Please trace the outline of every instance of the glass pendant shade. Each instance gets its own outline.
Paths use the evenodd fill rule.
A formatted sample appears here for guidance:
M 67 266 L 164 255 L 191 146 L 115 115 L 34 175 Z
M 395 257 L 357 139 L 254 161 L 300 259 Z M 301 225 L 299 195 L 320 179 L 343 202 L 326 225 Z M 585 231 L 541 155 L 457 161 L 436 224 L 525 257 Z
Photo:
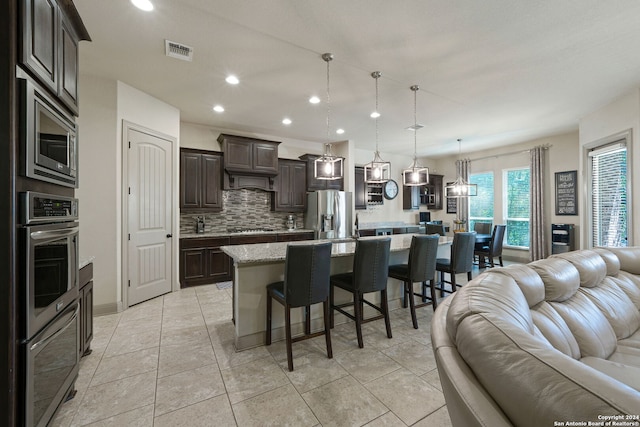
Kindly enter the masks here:
M 420 166 L 417 161 L 416 157 L 410 167 L 402 171 L 403 181 L 403 185 L 408 186 L 420 186 L 425 185 L 429 183 L 429 172 L 428 168 Z
M 369 163 L 367 163 L 364 167 L 365 182 L 370 183 L 382 183 L 386 182 L 390 180 L 390 162 L 387 162 L 381 159 L 378 151 L 376 151 L 374 155 L 374 159 Z
M 414 126 L 411 128 L 414 133 L 414 155 L 412 164 L 402 172 L 403 178 L 403 185 L 408 186 L 422 186 L 429 183 L 429 169 L 420 165 L 417 160 L 417 131 L 423 125 L 418 125 L 417 120 L 417 92 L 419 89 L 419 85 L 414 85 L 409 88 L 414 92 Z
M 477 196 L 477 184 L 471 184 L 467 183 L 459 176 L 453 183 L 445 187 L 446 195 L 447 198 L 456 197 L 464 197 Z
M 335 180 L 343 178 L 343 158 L 341 157 L 333 156 L 331 152 L 331 144 L 325 144 L 325 153 L 314 161 L 314 176 L 316 179 L 327 180 Z
M 322 180 L 335 180 L 343 178 L 343 158 L 341 157 L 334 156 L 331 151 L 331 144 L 327 142 L 324 147 L 324 154 L 314 161 L 314 178 Z M 329 53 L 324 53 L 321 58 L 327 63 L 327 116 L 326 120 L 327 134 L 327 141 L 330 140 L 330 115 L 331 111 L 330 106 L 330 74 L 329 63 L 333 58 L 333 54 Z

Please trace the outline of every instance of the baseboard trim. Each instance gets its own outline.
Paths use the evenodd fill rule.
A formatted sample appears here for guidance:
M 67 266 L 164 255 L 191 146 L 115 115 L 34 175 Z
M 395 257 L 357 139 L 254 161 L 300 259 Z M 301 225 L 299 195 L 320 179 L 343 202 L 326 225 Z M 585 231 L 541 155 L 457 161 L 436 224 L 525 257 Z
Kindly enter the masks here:
M 122 311 L 122 302 L 117 302 L 115 303 L 111 303 L 98 305 L 94 305 L 93 310 L 94 316 L 100 316 L 104 315 L 115 314 Z

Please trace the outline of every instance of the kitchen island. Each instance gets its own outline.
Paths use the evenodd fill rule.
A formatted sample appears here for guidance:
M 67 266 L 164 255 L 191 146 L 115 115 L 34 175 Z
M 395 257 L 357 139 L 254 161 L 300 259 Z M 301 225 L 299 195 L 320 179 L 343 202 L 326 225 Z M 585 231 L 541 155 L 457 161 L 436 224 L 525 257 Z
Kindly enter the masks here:
M 283 279 L 287 244 L 298 244 L 319 243 L 326 240 L 311 241 L 290 243 L 284 242 L 244 245 L 221 246 L 221 250 L 233 260 L 234 279 L 233 284 L 233 317 L 235 324 L 235 343 L 237 351 L 263 345 L 266 319 L 266 285 Z M 332 247 L 331 275 L 351 271 L 356 243 L 354 239 L 334 239 Z M 406 263 L 413 234 L 391 235 L 390 264 Z M 394 279 L 389 279 L 388 296 L 390 310 L 399 307 L 402 301 L 402 283 Z M 284 311 L 275 309 L 273 315 L 273 340 L 284 339 Z M 301 309 L 292 311 L 292 334 L 297 334 L 303 332 L 304 322 Z M 321 304 L 312 307 L 311 314 L 312 331 L 323 328 Z M 448 259 L 453 238 L 440 236 L 438 257 Z M 336 288 L 336 303 L 347 302 L 352 298 L 351 294 Z M 348 318 L 336 312 L 336 324 L 346 322 Z M 369 294 L 372 301 L 379 301 L 379 294 Z M 361 239 L 376 239 L 385 237 L 364 237 Z M 372 315 L 366 309 L 365 316 Z

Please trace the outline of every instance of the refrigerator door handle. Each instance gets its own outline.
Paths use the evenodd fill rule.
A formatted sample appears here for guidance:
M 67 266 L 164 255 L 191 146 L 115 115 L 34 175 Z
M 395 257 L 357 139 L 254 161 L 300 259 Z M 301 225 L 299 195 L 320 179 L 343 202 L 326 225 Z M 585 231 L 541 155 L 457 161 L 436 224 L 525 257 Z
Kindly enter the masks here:
M 334 195 L 334 201 L 335 223 L 336 224 L 334 228 L 336 232 L 334 237 L 337 237 L 341 235 L 341 229 L 340 206 L 340 202 L 339 193 L 336 192 Z

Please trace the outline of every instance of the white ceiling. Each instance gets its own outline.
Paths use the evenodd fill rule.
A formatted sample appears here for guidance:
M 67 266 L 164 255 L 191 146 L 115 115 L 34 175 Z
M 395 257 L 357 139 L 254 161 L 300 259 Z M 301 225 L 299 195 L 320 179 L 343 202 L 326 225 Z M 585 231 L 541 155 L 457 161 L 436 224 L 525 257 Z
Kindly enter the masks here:
M 379 151 L 413 154 L 413 133 L 404 129 L 414 122 L 412 83 L 421 85 L 417 97 L 417 121 L 426 126 L 417 133 L 418 155 L 427 157 L 458 153 L 456 138 L 463 138 L 463 152 L 516 143 L 576 129 L 580 118 L 640 84 L 640 2 L 636 0 L 319 0 L 152 0 L 156 10 L 146 13 L 133 7 L 128 0 L 74 0 L 93 41 L 81 43 L 80 73 L 121 80 L 180 109 L 182 121 L 241 131 L 320 142 L 327 141 L 326 64 L 319 55 L 329 51 L 336 57 L 331 63 L 331 139 L 352 139 L 358 148 L 375 148 L 375 123 L 368 115 L 375 109 L 375 82 L 370 73 L 377 70 L 383 72 L 379 84 Z M 164 56 L 164 39 L 194 47 L 193 63 Z M 223 79 L 231 72 L 242 80 L 238 86 L 228 85 Z M 324 102 L 313 106 L 307 98 L 316 93 Z M 222 104 L 227 110 L 221 114 L 212 112 L 213 104 Z M 294 121 L 287 127 L 280 123 L 285 115 Z M 341 137 L 332 131 L 341 126 L 347 131 Z

